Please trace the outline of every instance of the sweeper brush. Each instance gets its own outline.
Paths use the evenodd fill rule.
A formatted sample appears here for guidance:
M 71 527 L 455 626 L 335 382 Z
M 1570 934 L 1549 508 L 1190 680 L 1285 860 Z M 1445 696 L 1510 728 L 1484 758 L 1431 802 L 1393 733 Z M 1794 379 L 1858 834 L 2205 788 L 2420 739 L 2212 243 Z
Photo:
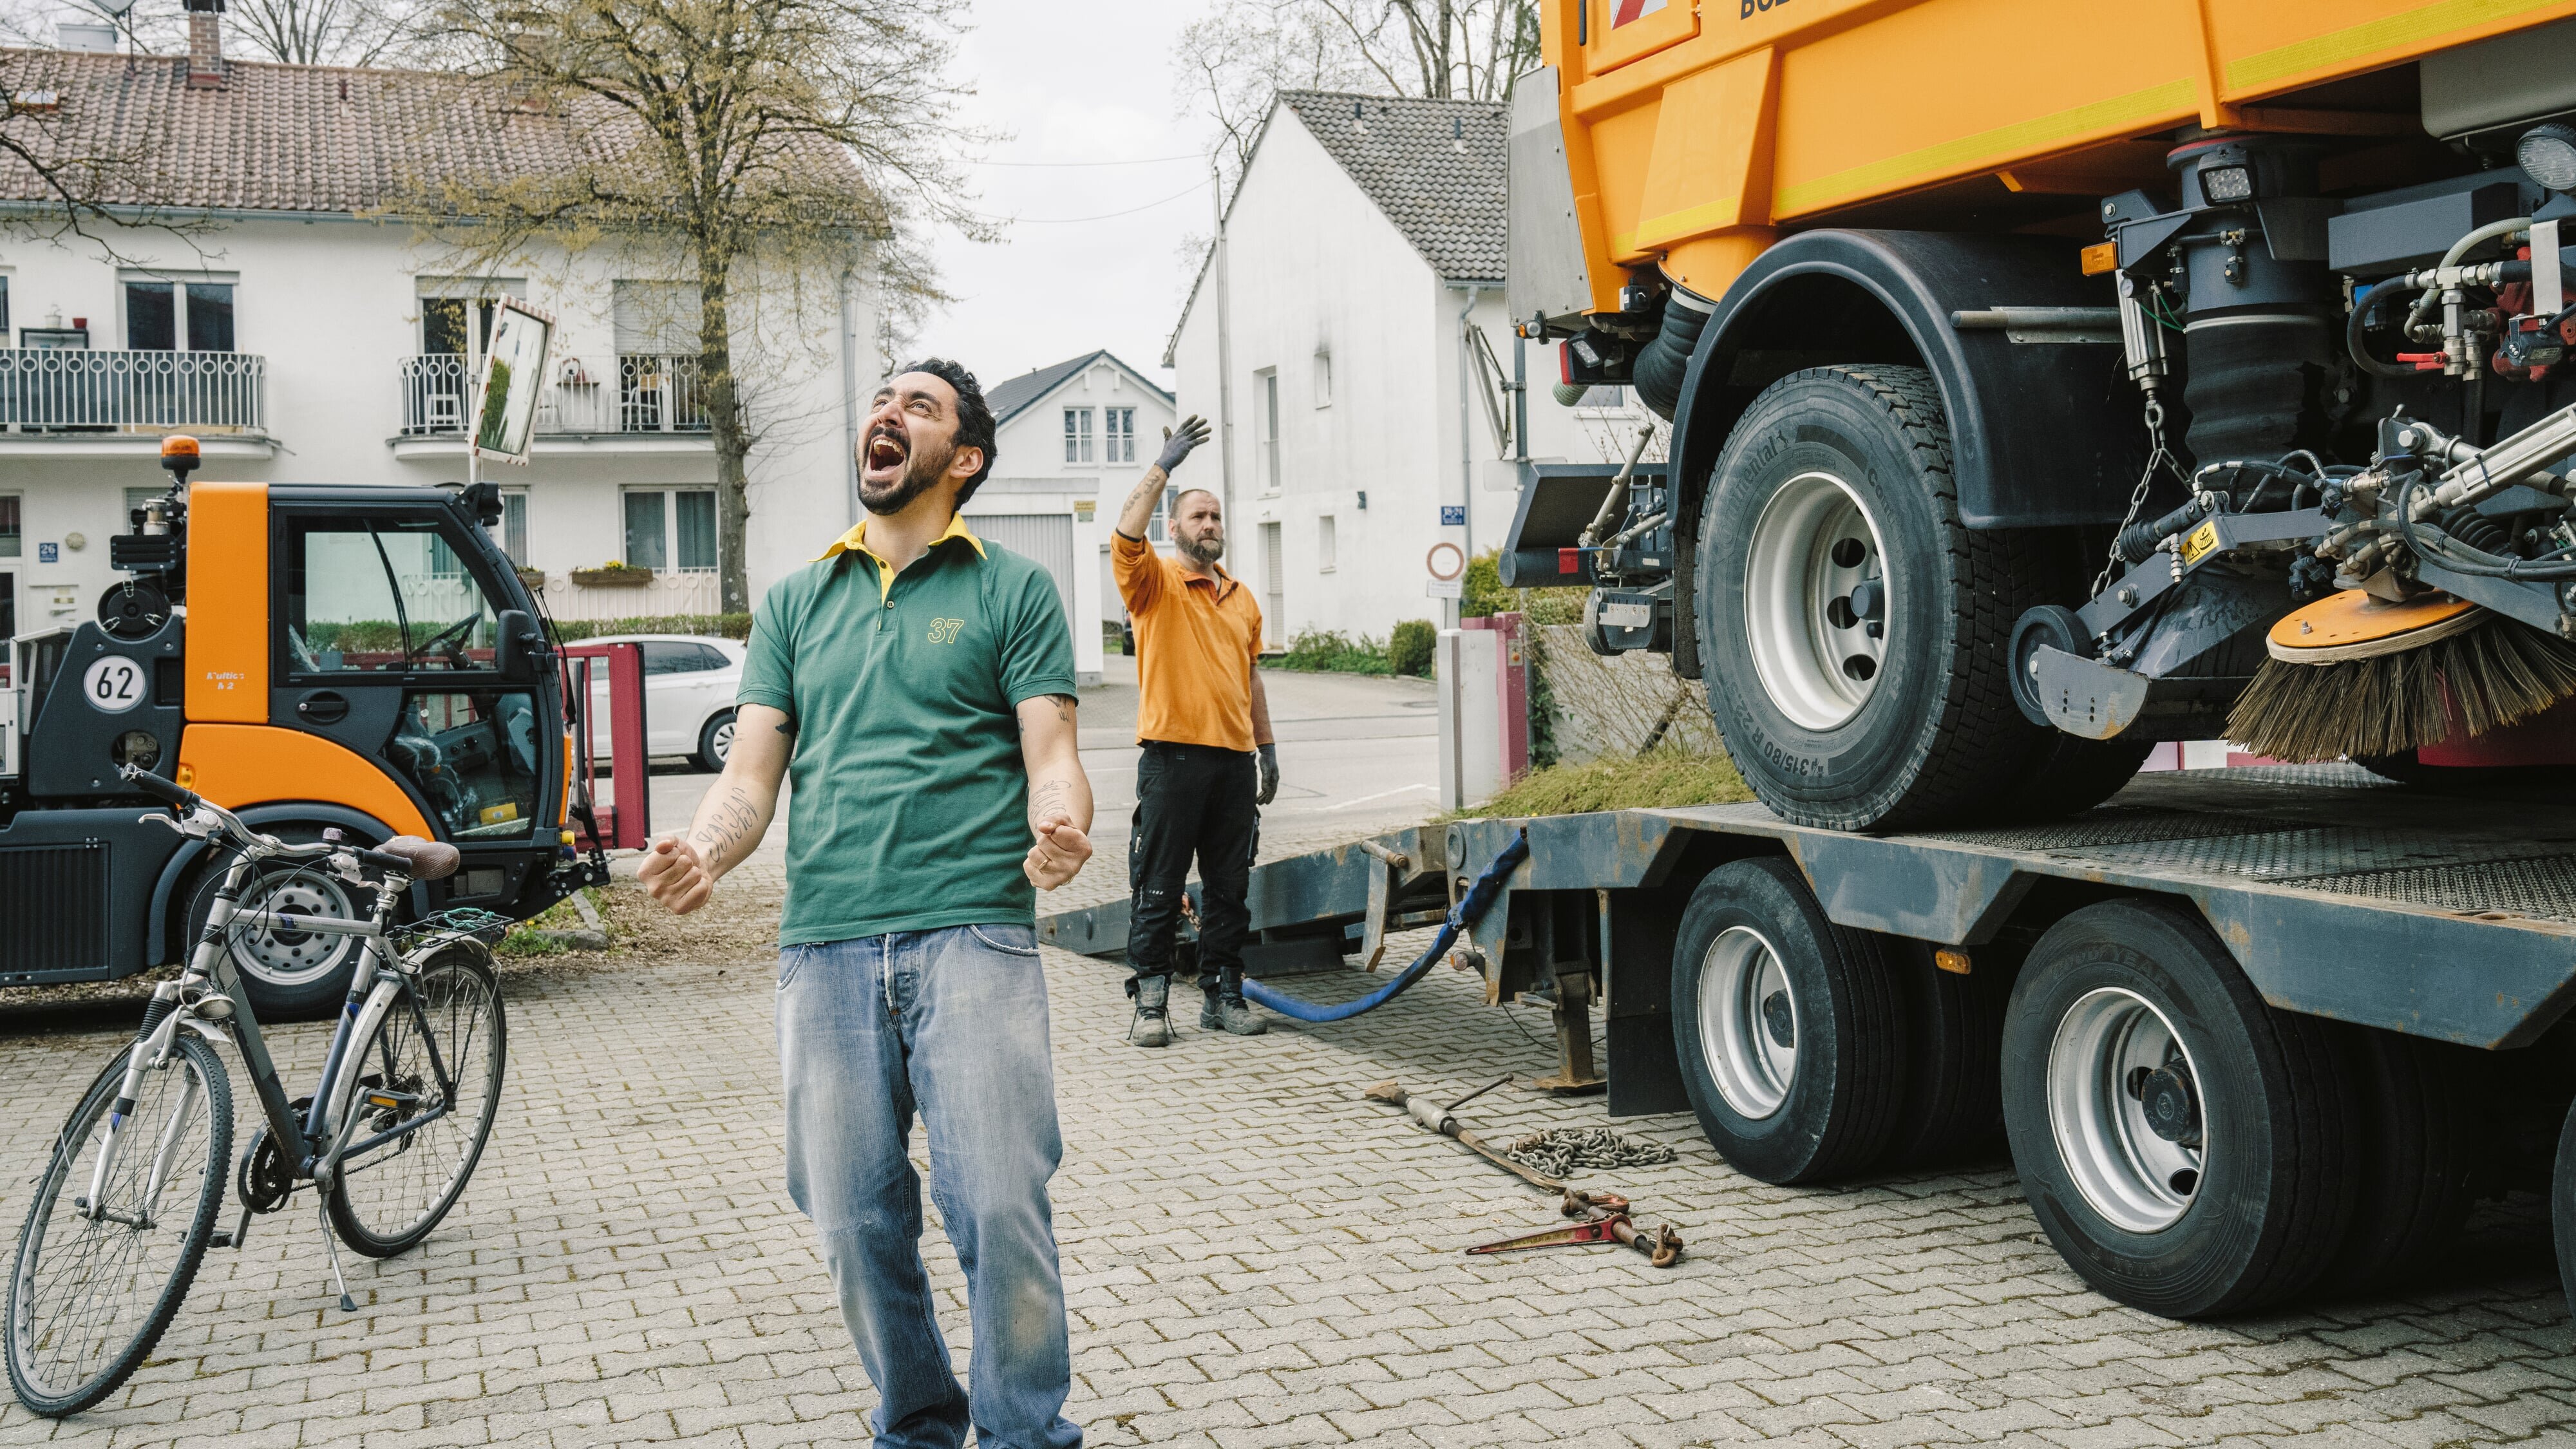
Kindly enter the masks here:
M 2442 595 L 2392 604 L 2351 589 L 2291 613 L 2273 627 L 2266 641 L 2269 655 L 2230 712 L 2227 736 L 2257 754 L 2286 762 L 2377 758 L 2441 743 L 2458 730 L 2472 737 L 2528 718 L 2576 694 L 2576 647 L 2472 604 Z

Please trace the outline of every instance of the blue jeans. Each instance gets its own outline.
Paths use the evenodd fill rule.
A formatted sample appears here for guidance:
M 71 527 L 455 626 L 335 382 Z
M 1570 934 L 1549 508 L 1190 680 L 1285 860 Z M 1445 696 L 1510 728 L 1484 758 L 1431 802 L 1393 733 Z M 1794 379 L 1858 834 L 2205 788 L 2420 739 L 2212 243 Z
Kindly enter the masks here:
M 785 1089 L 789 1196 L 813 1222 L 854 1343 L 882 1399 L 871 1424 L 880 1449 L 957 1449 L 973 1424 L 980 1445 L 1030 1449 L 1077 1449 L 1083 1434 L 1059 1412 L 1070 1390 L 1068 1328 L 1046 1185 L 1062 1155 L 1054 1098 L 1045 986 L 1033 932 L 1022 924 L 909 931 L 781 950 L 776 1024 Z M 907 1152 L 916 1107 L 927 1124 L 934 1197 L 967 1281 L 972 1325 L 971 1398 L 954 1376 L 920 1254 L 921 1185 Z

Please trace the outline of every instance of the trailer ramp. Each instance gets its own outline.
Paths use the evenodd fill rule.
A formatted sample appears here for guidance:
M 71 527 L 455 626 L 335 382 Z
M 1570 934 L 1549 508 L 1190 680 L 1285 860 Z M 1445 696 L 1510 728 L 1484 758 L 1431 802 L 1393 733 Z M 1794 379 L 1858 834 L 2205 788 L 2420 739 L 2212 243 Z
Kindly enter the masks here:
M 1434 923 L 1457 889 L 1523 829 L 1531 848 L 1498 905 L 1460 945 L 1460 960 L 1483 974 L 1488 1002 L 1539 999 L 1558 1010 L 1562 1084 L 1591 1082 L 1588 1005 L 1596 983 L 1607 1003 L 1612 1067 L 1670 1060 L 1668 972 L 1674 929 L 1696 879 L 1726 859 L 1777 851 L 1794 859 L 1835 923 L 1970 949 L 2053 917 L 2061 903 L 2120 891 L 2190 900 L 2275 1007 L 2492 1049 L 2527 1045 L 2563 1016 L 2576 993 L 2576 813 L 2523 791 L 2486 797 L 2396 786 L 2351 765 L 2172 772 L 2141 776 L 2103 806 L 2067 819 L 2023 826 L 1879 836 L 1792 826 L 1756 803 L 1457 823 L 1410 829 L 1256 867 L 1250 894 L 1255 958 L 1313 966 L 1371 958 L 1391 932 Z M 1115 960 L 1124 953 L 1127 907 L 1122 901 L 1042 920 L 1040 938 L 1076 952 Z M 1613 1091 L 1613 1111 L 1673 1101 L 1669 1082 Z

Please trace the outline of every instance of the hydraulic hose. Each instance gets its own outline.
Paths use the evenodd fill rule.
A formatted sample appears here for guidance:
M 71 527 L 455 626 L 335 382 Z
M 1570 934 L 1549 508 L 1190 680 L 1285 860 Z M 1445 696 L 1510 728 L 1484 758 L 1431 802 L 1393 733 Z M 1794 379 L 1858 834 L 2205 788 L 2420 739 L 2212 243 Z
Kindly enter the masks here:
M 1256 1004 L 1298 1020 L 1317 1023 L 1350 1020 L 1388 1002 L 1415 983 L 1438 962 L 1463 931 L 1473 926 L 1493 904 L 1513 870 L 1526 858 L 1529 849 L 1526 831 L 1518 832 L 1450 910 L 1430 948 L 1380 989 L 1356 1000 L 1329 1006 L 1309 1003 L 1247 979 L 1243 984 L 1244 995 Z
M 2368 311 L 2382 293 L 2392 288 L 2402 279 L 2392 278 L 2375 284 L 2357 298 L 2345 328 L 2347 351 L 2354 363 L 2366 373 L 2386 377 L 2414 377 L 2417 370 L 2410 364 L 2382 362 L 2370 354 L 2363 339 Z

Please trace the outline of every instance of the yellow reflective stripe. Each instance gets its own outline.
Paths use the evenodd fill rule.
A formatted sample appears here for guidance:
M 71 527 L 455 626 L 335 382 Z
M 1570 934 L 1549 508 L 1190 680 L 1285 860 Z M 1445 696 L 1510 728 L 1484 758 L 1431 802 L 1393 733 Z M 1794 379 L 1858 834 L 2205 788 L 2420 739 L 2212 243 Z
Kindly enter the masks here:
M 2244 90 L 2434 38 L 2453 31 L 2517 17 L 2534 11 L 2558 8 L 2558 0 L 2437 0 L 2430 4 L 2236 59 L 2227 64 L 2226 75 L 2230 90 Z
M 2196 83 L 2188 78 L 1999 127 L 1779 188 L 1774 214 L 1785 215 L 1810 210 L 1830 200 L 1891 190 L 1903 183 L 1934 180 L 1973 169 L 1979 161 L 2001 162 L 2044 151 L 2066 142 L 2148 124 L 2181 113 L 2196 113 Z

